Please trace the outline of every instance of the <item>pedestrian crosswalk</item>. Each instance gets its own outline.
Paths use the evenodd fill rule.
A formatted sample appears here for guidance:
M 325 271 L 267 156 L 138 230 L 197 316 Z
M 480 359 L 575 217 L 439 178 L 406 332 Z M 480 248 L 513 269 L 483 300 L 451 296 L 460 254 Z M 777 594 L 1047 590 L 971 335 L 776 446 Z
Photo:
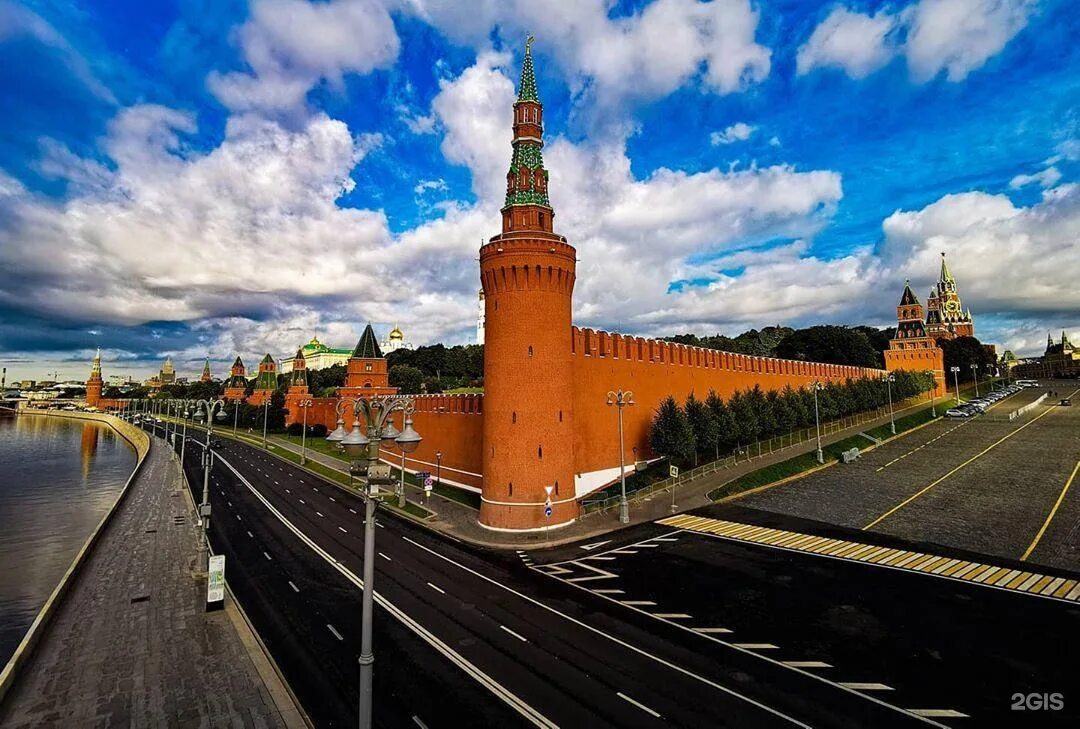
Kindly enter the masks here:
M 685 530 L 712 534 L 729 539 L 904 570 L 960 580 L 1024 593 L 1080 602 L 1080 581 L 1051 575 L 908 550 L 869 544 L 687 514 L 657 520 L 659 524 Z

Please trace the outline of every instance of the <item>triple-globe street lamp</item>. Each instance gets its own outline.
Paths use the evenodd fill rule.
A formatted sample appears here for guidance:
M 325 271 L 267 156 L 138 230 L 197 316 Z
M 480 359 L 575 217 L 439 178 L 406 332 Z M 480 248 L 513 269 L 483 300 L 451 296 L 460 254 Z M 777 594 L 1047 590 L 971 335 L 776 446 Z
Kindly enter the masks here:
M 818 464 L 824 464 L 824 459 L 821 438 L 819 409 L 818 398 L 818 392 L 824 389 L 823 384 L 819 381 L 814 381 L 811 385 L 814 397 L 816 437 L 817 441 L 816 457 Z
M 895 380 L 895 376 L 891 374 L 886 377 L 888 405 L 890 418 L 890 431 L 894 436 L 896 433 L 895 424 L 892 401 L 891 398 L 891 385 Z
M 955 365 L 950 367 L 950 371 L 954 374 L 954 381 L 956 393 L 956 404 L 958 407 L 961 403 L 959 386 L 958 381 L 958 374 L 960 370 L 960 367 Z
M 413 399 L 407 396 L 393 395 L 351 399 L 354 417 L 352 430 L 345 434 L 343 412 L 347 399 L 343 399 L 337 404 L 338 427 L 326 437 L 328 441 L 340 443 L 348 456 L 356 459 L 350 467 L 350 474 L 360 477 L 366 484 L 363 494 L 365 505 L 362 614 L 360 672 L 359 725 L 362 729 L 369 729 L 372 725 L 372 679 L 374 658 L 372 648 L 372 618 L 374 587 L 374 529 L 377 487 L 379 483 L 390 483 L 389 468 L 378 468 L 380 443 L 395 442 L 402 451 L 402 475 L 398 500 L 401 507 L 405 502 L 404 479 L 405 454 L 414 451 L 423 439 L 412 427 Z M 404 414 L 403 430 L 399 432 L 390 421 L 392 413 L 399 410 Z M 365 426 L 361 430 L 361 415 Z
M 977 363 L 971 363 L 970 367 L 973 373 L 973 377 L 975 392 L 976 400 L 979 396 L 978 387 L 978 377 L 977 373 L 979 366 Z
M 213 431 L 213 422 L 215 418 L 220 421 L 225 419 L 226 401 L 222 398 L 193 401 L 194 420 L 206 420 L 206 437 L 202 456 L 203 476 L 203 483 L 200 508 L 200 519 L 203 533 L 200 542 L 200 553 L 199 566 L 208 569 L 208 551 L 207 536 L 210 516 L 209 489 L 209 480 L 212 463 L 211 439 Z

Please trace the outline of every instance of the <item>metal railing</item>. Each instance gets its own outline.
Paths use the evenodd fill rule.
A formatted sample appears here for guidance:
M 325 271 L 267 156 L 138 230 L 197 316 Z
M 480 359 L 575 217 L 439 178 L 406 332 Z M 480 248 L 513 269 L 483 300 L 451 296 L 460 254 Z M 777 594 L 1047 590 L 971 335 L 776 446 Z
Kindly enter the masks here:
M 640 500 L 654 494 L 671 490 L 673 499 L 678 488 L 699 478 L 732 468 L 737 465 L 757 460 L 778 452 L 789 450 L 816 439 L 816 428 L 809 427 L 737 448 L 732 455 L 705 463 L 686 471 L 681 471 L 677 477 L 670 477 L 627 491 L 627 498 L 631 501 Z M 821 424 L 821 435 L 823 439 L 830 435 L 888 416 L 888 408 L 883 406 L 873 410 L 866 411 Z M 595 513 L 604 513 L 613 508 L 618 508 L 620 496 L 616 494 L 610 497 L 586 499 L 581 500 L 582 517 Z M 928 402 L 926 395 L 919 395 L 894 404 L 894 413 Z

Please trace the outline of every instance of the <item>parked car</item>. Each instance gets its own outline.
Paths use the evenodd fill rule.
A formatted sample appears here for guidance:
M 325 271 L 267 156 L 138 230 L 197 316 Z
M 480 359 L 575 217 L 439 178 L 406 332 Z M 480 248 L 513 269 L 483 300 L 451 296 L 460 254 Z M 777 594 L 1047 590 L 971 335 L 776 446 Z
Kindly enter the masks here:
M 963 418 L 970 417 L 973 412 L 970 408 L 960 406 L 946 410 L 945 417 L 950 418 Z
M 1071 406 L 1071 398 L 1064 398 L 1060 400 L 1059 405 L 1062 406 Z

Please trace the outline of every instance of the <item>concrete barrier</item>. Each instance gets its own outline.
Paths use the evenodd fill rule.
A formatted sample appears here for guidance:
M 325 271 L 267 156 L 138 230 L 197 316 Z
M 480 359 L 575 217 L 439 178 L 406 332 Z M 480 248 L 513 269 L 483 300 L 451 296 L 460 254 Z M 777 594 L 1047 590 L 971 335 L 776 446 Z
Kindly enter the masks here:
M 18 671 L 28 660 L 60 603 L 67 593 L 101 534 L 118 509 L 143 464 L 150 447 L 149 434 L 109 414 L 27 409 L 20 411 L 18 417 L 53 417 L 78 420 L 89 420 L 107 424 L 132 445 L 137 455 L 136 465 L 113 504 L 99 522 L 74 558 L 52 593 L 39 611 L 35 619 L 12 656 L 0 674 L 0 702 L 1 704 L 16 679 Z
M 1012 411 L 1009 415 L 1009 421 L 1012 421 L 1024 414 L 1043 402 L 1049 395 L 1049 393 L 1045 393 L 1034 401 L 1016 410 Z

